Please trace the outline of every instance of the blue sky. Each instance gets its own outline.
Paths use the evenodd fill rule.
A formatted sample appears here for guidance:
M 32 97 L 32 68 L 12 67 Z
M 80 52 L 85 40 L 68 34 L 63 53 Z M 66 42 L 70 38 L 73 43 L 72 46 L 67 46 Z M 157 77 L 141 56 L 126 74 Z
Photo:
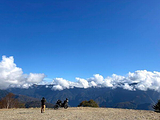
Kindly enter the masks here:
M 129 72 L 133 72 L 137 70 L 160 71 L 160 13 L 159 15 L 160 7 L 160 1 L 158 0 L 151 1 L 151 0 L 96 0 L 17 0 L 0 0 L 0 56 L 6 55 L 8 57 L 13 56 L 17 66 L 23 69 L 23 72 L 27 74 L 32 73 L 44 73 L 49 78 L 61 77 L 74 82 L 75 77 L 89 78 L 94 74 L 100 74 L 105 77 L 110 76 L 114 73 L 120 75 L 124 75 Z

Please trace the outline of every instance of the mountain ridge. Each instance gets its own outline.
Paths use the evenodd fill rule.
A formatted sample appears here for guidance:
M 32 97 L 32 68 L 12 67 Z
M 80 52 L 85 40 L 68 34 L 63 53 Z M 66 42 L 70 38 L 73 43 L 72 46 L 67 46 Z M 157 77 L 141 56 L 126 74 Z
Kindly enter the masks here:
M 155 104 L 160 97 L 160 93 L 157 92 L 152 90 L 142 91 L 141 90 L 131 91 L 120 88 L 110 89 L 112 88 L 85 88 L 87 89 L 81 88 L 75 88 L 65 89 L 61 91 L 59 91 L 51 90 L 51 86 L 47 88 L 46 87 L 45 85 L 34 85 L 27 89 L 17 88 L 11 88 L 6 90 L 15 94 L 27 95 L 28 96 L 40 99 L 43 97 L 45 97 L 49 103 L 55 104 L 58 99 L 62 100 L 62 101 L 66 99 L 67 97 L 69 100 L 69 105 L 73 107 L 79 106 L 77 105 L 84 100 L 88 100 L 92 99 L 96 101 L 99 105 L 101 107 L 123 108 L 131 109 L 135 109 L 152 110 L 152 105 Z

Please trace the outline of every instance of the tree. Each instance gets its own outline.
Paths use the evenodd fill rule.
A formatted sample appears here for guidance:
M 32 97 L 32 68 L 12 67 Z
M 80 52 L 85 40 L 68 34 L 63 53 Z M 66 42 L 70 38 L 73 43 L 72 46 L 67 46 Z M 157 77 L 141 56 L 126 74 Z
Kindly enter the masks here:
M 18 108 L 20 104 L 21 105 L 23 105 L 19 103 L 17 99 L 16 99 L 14 94 L 12 93 L 7 94 L 4 98 L 3 97 L 0 101 L 0 108 L 8 108 L 6 109 L 11 108 Z
M 91 99 L 92 100 L 86 101 L 86 100 L 81 102 L 78 106 L 79 107 L 99 107 L 99 106 L 95 101 Z
M 160 100 L 158 100 L 158 101 L 154 106 L 153 104 L 153 108 L 156 112 L 160 112 Z

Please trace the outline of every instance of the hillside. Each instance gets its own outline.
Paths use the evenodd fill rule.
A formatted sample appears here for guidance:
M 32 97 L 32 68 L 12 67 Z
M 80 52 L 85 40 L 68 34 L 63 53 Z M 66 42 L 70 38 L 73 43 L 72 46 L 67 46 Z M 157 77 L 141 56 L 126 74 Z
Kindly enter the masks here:
M 23 95 L 16 95 L 16 99 L 17 98 L 19 102 L 24 103 L 26 108 L 35 107 L 40 107 L 41 105 L 41 99 L 31 97 Z M 55 106 L 53 104 L 46 102 L 46 107 L 48 108 L 52 108 Z
M 9 92 L 8 92 L 5 90 L 0 90 L 0 99 L 6 96 Z
M 23 95 L 15 95 L 15 97 L 20 103 L 24 104 L 26 108 L 35 107 L 40 107 L 41 105 L 41 99 L 31 97 Z M 5 90 L 0 90 L 0 99 L 1 99 L 6 96 L 9 92 L 8 92 Z M 50 103 L 46 102 L 46 107 L 51 108 L 53 108 L 54 105 Z
M 51 90 L 52 86 L 49 86 L 47 89 L 45 85 L 35 85 L 27 89 L 16 88 L 12 88 L 8 89 L 8 91 L 12 91 L 15 94 L 20 94 L 36 98 L 40 99 L 43 97 L 45 97 L 49 103 L 55 104 L 58 99 L 65 100 L 67 97 L 69 100 L 69 105 L 73 107 L 75 107 L 81 102 L 84 100 L 88 100 L 92 99 L 96 101 L 99 105 L 101 107 L 123 108 L 132 109 L 148 110 L 152 110 L 151 106 L 156 103 L 159 98 L 160 100 L 160 93 L 151 90 L 145 91 L 135 90 L 137 91 L 131 91 L 120 88 L 113 89 L 109 88 L 89 88 L 85 89 L 81 88 L 65 89 L 61 91 L 56 90 L 58 91 Z
M 138 110 L 119 109 L 109 108 L 78 108 L 74 107 L 76 108 L 60 109 L 56 110 L 50 109 L 46 109 L 46 112 L 44 113 L 40 113 L 40 108 L 26 109 L 11 109 L 5 110 L 7 109 L 1 109 L 0 112 L 0 119 L 5 120 L 34 120 L 32 119 L 37 120 L 159 120 L 160 118 L 160 114 L 152 111 Z

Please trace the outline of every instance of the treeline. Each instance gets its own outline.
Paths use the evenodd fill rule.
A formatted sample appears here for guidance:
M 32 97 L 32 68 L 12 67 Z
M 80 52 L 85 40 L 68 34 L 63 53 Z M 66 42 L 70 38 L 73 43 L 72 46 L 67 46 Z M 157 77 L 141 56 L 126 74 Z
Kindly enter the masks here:
M 34 108 L 41 107 L 41 101 L 37 99 L 29 98 L 31 97 L 23 96 L 21 95 L 17 97 L 17 95 L 15 95 L 12 93 L 8 93 L 6 96 L 0 99 L 0 109 L 5 108 L 7 109 L 12 108 Z M 46 107 L 49 108 L 53 108 L 54 106 L 54 105 L 50 103 L 46 103 Z
M 152 106 L 155 111 L 156 112 L 160 112 L 160 100 L 158 100 L 158 102 L 154 105 Z
M 16 99 L 14 94 L 12 93 L 7 94 L 4 98 L 3 97 L 0 101 L 0 108 L 7 108 L 5 109 L 14 108 L 24 108 L 25 106 L 25 104 L 20 102 Z

